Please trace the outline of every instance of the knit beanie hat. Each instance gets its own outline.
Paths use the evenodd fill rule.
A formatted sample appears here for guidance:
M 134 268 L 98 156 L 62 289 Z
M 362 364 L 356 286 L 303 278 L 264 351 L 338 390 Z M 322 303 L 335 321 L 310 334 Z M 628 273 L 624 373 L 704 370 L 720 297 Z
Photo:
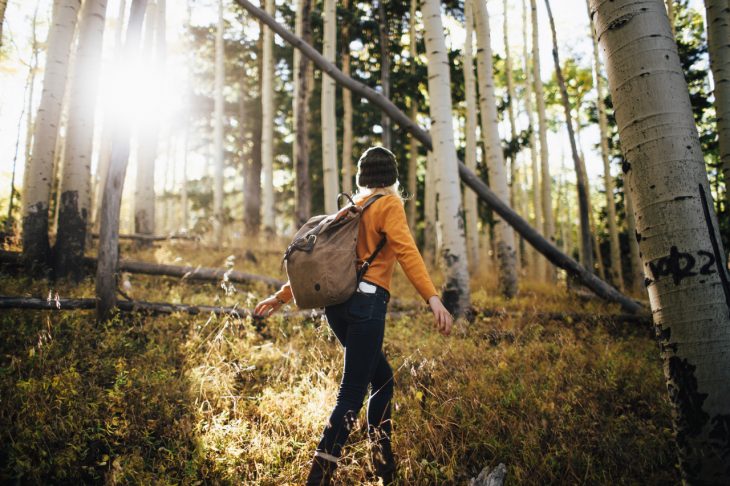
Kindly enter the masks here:
M 398 170 L 395 156 L 392 152 L 385 148 L 381 147 L 371 147 L 365 151 L 359 160 L 356 181 L 357 186 L 368 188 L 378 188 L 391 186 L 396 183 L 398 176 Z

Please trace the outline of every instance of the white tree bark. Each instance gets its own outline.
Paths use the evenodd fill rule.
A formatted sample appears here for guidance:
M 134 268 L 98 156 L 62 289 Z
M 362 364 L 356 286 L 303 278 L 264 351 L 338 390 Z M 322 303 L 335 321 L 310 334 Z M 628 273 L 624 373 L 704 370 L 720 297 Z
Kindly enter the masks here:
M 441 17 L 440 2 L 436 0 L 423 0 L 422 5 L 428 66 L 428 81 L 434 157 L 439 162 L 438 167 L 440 177 L 438 206 L 439 224 L 442 229 L 443 244 L 441 255 L 444 266 L 445 282 L 443 292 L 444 303 L 455 315 L 460 315 L 468 310 L 470 303 L 469 280 L 467 265 L 463 221 L 461 215 L 461 195 L 453 127 L 449 64 L 445 42 L 443 25 Z
M 466 117 L 465 136 L 466 140 L 465 155 L 465 164 L 471 171 L 476 171 L 477 142 L 476 137 L 477 123 L 476 90 L 474 70 L 474 58 L 472 49 L 474 25 L 473 4 L 472 0 L 465 0 L 465 7 L 466 38 L 464 46 L 464 75 L 466 110 Z M 470 272 L 476 271 L 479 267 L 479 237 L 477 203 L 476 194 L 471 191 L 465 191 L 464 196 L 465 217 L 467 241 L 467 252 Z
M 385 0 L 377 0 L 378 4 L 378 16 L 381 74 L 381 86 L 383 95 L 390 100 L 391 85 L 390 78 L 390 67 L 391 65 L 389 47 L 389 37 L 388 20 L 385 8 Z M 382 144 L 386 149 L 391 149 L 392 141 L 391 119 L 385 114 L 381 112 Z
M 224 157 L 223 135 L 224 125 L 224 105 L 223 92 L 225 71 L 224 60 L 224 48 L 223 41 L 224 19 L 223 15 L 224 9 L 223 0 L 218 1 L 218 21 L 215 42 L 215 73 L 214 96 L 214 146 L 213 150 L 214 166 L 213 208 L 214 244 L 220 246 L 223 242 L 223 179 Z
M 409 151 L 408 172 L 407 189 L 410 197 L 406 205 L 408 221 L 412 232 L 416 231 L 417 207 L 417 195 L 418 143 L 416 139 L 413 135 L 409 135 Z M 411 76 L 415 79 L 417 51 L 416 24 L 417 0 L 410 0 L 409 25 L 409 68 Z M 409 106 L 409 116 L 414 123 L 417 123 L 418 107 L 417 99 L 412 96 L 408 98 Z
M 727 181 L 730 181 L 730 3 L 726 0 L 705 0 L 710 61 L 714 85 L 715 108 L 716 114 L 720 161 L 726 185 L 730 186 Z M 725 190 L 726 201 L 730 202 L 730 191 Z
M 545 102 L 543 90 L 543 85 L 540 72 L 540 60 L 539 35 L 536 0 L 530 0 L 531 4 L 532 30 L 533 72 L 534 91 L 536 100 L 539 126 L 539 130 L 541 169 L 541 202 L 543 222 L 543 234 L 549 241 L 554 242 L 554 218 L 552 209 L 551 188 L 551 180 L 549 166 L 549 152 L 547 140 L 547 124 Z M 545 265 L 545 278 L 549 281 L 555 281 L 556 275 L 553 265 Z
M 426 171 L 424 185 L 424 254 L 431 263 L 436 263 L 438 250 L 437 237 L 437 210 L 436 203 L 438 192 L 438 188 L 436 182 L 436 161 L 432 151 L 427 152 Z
M 528 120 L 528 141 L 530 149 L 531 172 L 532 176 L 531 184 L 532 188 L 533 218 L 533 226 L 537 231 L 542 231 L 543 225 L 543 216 L 540 179 L 540 170 L 538 158 L 537 141 L 535 136 L 536 126 L 532 101 L 533 95 L 534 77 L 528 52 L 528 27 L 527 2 L 523 0 L 523 54 L 524 64 L 523 69 L 525 77 L 525 109 Z M 532 274 L 538 280 L 545 279 L 546 261 L 534 248 L 530 247 Z
M 614 196 L 614 182 L 610 167 L 610 158 L 608 140 L 608 126 L 605 102 L 605 91 L 604 82 L 601 72 L 598 43 L 594 32 L 591 28 L 591 38 L 593 45 L 594 84 L 596 89 L 599 125 L 600 147 L 603 164 L 605 189 L 611 260 L 610 273 L 610 280 L 618 289 L 623 291 L 624 286 L 617 223 L 616 208 Z M 589 0 L 586 0 L 586 4 L 590 12 Z
M 81 1 L 77 0 L 55 0 L 53 6 L 52 20 L 48 35 L 45 73 L 40 103 L 36 118 L 31 159 L 26 162 L 22 195 L 22 208 L 23 250 L 25 260 L 34 265 L 45 265 L 49 256 L 48 219 L 49 202 L 56 144 L 68 69 L 70 48 L 74 33 Z
M 353 115 L 352 98 L 352 93 L 347 88 L 342 88 L 343 118 L 342 166 L 342 191 L 348 193 L 352 193 L 353 163 L 352 157 L 353 135 L 353 128 L 352 119 Z M 350 69 L 349 32 L 349 24 L 346 23 L 342 28 L 343 51 L 342 58 L 342 70 L 345 75 L 350 76 L 351 67 Z M 349 0 L 343 0 L 343 7 L 346 11 L 349 7 Z
M 637 295 L 646 293 L 644 283 L 644 271 L 642 266 L 639 248 L 636 235 L 636 227 L 634 215 L 635 213 L 631 193 L 626 185 L 624 187 L 624 196 L 628 236 L 630 252 L 630 265 L 631 271 L 632 291 Z
M 83 277 L 81 264 L 84 254 L 91 199 L 91 166 L 95 121 L 96 101 L 99 83 L 100 65 L 107 5 L 107 0 L 86 0 L 82 9 L 79 31 L 78 43 L 69 101 L 69 116 L 67 128 L 63 175 L 60 186 L 60 201 L 58 230 L 54 250 L 54 268 L 56 277 L 65 277 L 70 275 L 77 281 Z
M 510 139 L 513 144 L 517 139 L 517 133 L 515 117 L 515 105 L 516 101 L 509 34 L 509 9 L 508 0 L 504 0 L 503 5 L 503 38 L 505 53 L 505 74 L 507 86 L 508 100 L 508 104 L 507 108 L 510 127 Z M 510 175 L 509 179 L 510 197 L 510 203 L 513 209 L 520 209 L 520 202 L 522 199 L 519 171 L 517 164 L 518 154 L 514 152 L 510 158 Z M 522 262 L 522 257 L 520 253 L 522 244 L 518 242 L 515 247 L 517 266 L 521 268 Z
M 274 146 L 273 148 L 274 125 L 274 76 L 273 33 L 270 28 L 263 26 L 263 62 L 262 95 L 262 136 L 261 140 L 262 172 L 262 203 L 263 223 L 264 231 L 268 234 L 275 234 L 275 208 L 273 176 Z M 275 16 L 275 5 L 274 0 L 265 0 L 265 7 L 268 15 Z
M 507 181 L 506 171 L 498 128 L 498 117 L 493 78 L 492 57 L 489 17 L 485 0 L 473 0 L 475 13 L 477 41 L 477 62 L 481 123 L 490 187 L 507 205 L 510 200 L 510 193 Z M 499 285 L 501 293 L 508 298 L 514 296 L 518 289 L 514 230 L 494 213 L 494 241 L 499 272 Z
M 324 187 L 324 205 L 326 214 L 331 214 L 337 211 L 337 198 L 339 183 L 337 158 L 335 98 L 335 82 L 328 76 L 322 76 L 321 108 L 322 126 L 323 179 Z M 324 0 L 323 14 L 324 18 L 324 25 L 323 56 L 329 61 L 334 63 L 336 54 L 336 12 L 334 0 Z
M 713 208 L 703 155 L 677 50 L 662 0 L 615 0 L 611 2 L 591 0 L 591 14 L 604 58 L 624 157 L 623 169 L 634 204 L 637 232 L 652 311 L 662 354 L 675 427 L 682 478 L 688 484 L 728 484 L 730 480 L 728 465 L 730 433 L 730 293 L 724 253 Z
M 151 113 L 140 120 L 137 156 L 137 170 L 135 183 L 134 204 L 134 223 L 135 233 L 147 235 L 155 235 L 157 214 L 156 207 L 155 181 L 156 163 L 158 156 L 158 136 L 160 120 L 156 113 Z M 148 4 L 145 20 L 143 47 L 146 58 L 146 64 L 145 69 L 156 73 L 162 60 L 160 58 L 161 53 L 158 48 L 157 37 L 165 34 L 158 29 L 161 20 L 164 30 L 164 3 L 159 1 Z M 158 83 L 157 75 L 148 81 L 146 88 L 155 93 L 159 93 L 161 88 Z

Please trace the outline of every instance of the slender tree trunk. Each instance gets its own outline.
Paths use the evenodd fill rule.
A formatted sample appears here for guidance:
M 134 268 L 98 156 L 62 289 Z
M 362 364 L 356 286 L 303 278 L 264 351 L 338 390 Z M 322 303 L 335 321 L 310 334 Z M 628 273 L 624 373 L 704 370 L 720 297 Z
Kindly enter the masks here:
M 98 89 L 104 29 L 107 5 L 107 0 L 86 0 L 82 9 L 73 81 L 70 92 L 69 109 L 69 117 L 66 134 L 67 140 L 64 161 L 63 177 L 61 181 L 58 230 L 54 250 L 54 269 L 56 278 L 70 276 L 77 281 L 82 279 L 81 263 L 84 254 L 91 201 L 91 164 L 95 122 L 96 100 Z
M 641 260 L 637 236 L 636 225 L 634 216 L 635 212 L 633 206 L 632 196 L 626 185 L 624 185 L 624 195 L 628 237 L 630 253 L 630 261 L 632 290 L 634 294 L 638 295 L 646 293 L 644 285 L 644 272 Z
M 263 60 L 262 101 L 262 126 L 261 149 L 262 166 L 263 224 L 264 230 L 267 235 L 275 234 L 275 207 L 273 177 L 273 171 L 274 149 L 273 145 L 274 127 L 274 68 L 273 45 L 273 33 L 268 27 L 264 26 L 263 37 Z M 275 5 L 274 0 L 265 0 L 266 11 L 270 16 L 275 16 Z
M 410 199 L 406 202 L 406 207 L 409 226 L 412 232 L 415 232 L 417 219 L 417 181 L 418 159 L 418 143 L 416 139 L 413 135 L 409 135 L 409 150 L 408 173 L 407 188 Z M 416 13 L 418 0 L 410 0 L 409 27 L 409 67 L 411 78 L 415 80 L 416 72 L 417 44 L 416 33 Z M 417 123 L 418 107 L 418 102 L 416 96 L 412 94 L 408 97 L 409 107 L 409 115 L 413 123 Z M 412 93 L 417 93 L 417 86 L 412 89 Z
M 390 100 L 390 59 L 388 19 L 385 9 L 385 4 L 384 0 L 378 0 L 378 17 L 381 73 L 381 84 L 383 95 Z M 390 149 L 392 144 L 392 135 L 390 118 L 385 114 L 381 112 L 382 140 L 383 147 Z
M 223 92 L 225 77 L 223 32 L 224 28 L 224 5 L 223 0 L 218 1 L 218 20 L 215 41 L 215 70 L 214 93 L 214 115 L 213 156 L 214 160 L 213 213 L 214 244 L 220 246 L 223 242 L 223 193 L 224 147 L 223 143 L 224 133 L 224 105 Z
M 353 164 L 352 157 L 353 133 L 352 116 L 353 118 L 352 95 L 348 89 L 342 88 L 343 118 L 342 166 L 342 191 L 346 193 L 352 193 Z M 350 41 L 349 28 L 349 19 L 343 23 L 342 30 L 342 70 L 345 75 L 350 76 L 350 54 L 349 45 Z M 348 12 L 349 6 L 349 0 L 343 0 L 343 9 Z
M 591 0 L 591 14 L 605 61 L 625 161 L 623 167 L 634 204 L 639 245 L 646 273 L 649 296 L 663 360 L 677 441 L 682 479 L 688 484 L 728 484 L 730 480 L 728 461 L 730 438 L 730 338 L 730 297 L 725 256 L 711 199 L 704 160 L 676 44 L 661 0 L 617 0 L 610 2 Z
M 296 222 L 299 227 L 308 220 L 311 214 L 311 190 L 309 174 L 309 104 L 312 85 L 310 81 L 311 61 L 305 56 L 300 56 L 298 62 L 295 63 L 295 69 L 298 77 L 297 86 L 297 92 L 295 98 L 296 122 L 295 126 L 296 134 L 295 144 L 296 150 L 295 164 L 296 178 Z M 311 6 L 311 0 L 299 0 L 299 4 L 296 17 L 300 18 L 301 38 L 306 42 L 310 42 L 311 36 L 310 18 Z
M 476 148 L 477 110 L 476 88 L 474 70 L 474 60 L 472 48 L 473 43 L 474 25 L 473 4 L 471 0 L 466 0 L 464 10 L 465 8 L 466 37 L 464 47 L 464 75 L 466 110 L 466 121 L 465 134 L 466 142 L 465 163 L 470 170 L 475 171 L 477 163 L 476 158 L 477 152 Z M 467 239 L 467 251 L 470 273 L 475 272 L 479 267 L 479 237 L 477 204 L 476 195 L 471 191 L 465 191 L 464 198 L 466 231 Z
M 726 185 L 730 188 L 730 51 L 730 3 L 726 0 L 705 0 L 710 61 L 714 85 L 715 108 L 716 114 L 720 161 Z M 730 202 L 730 190 L 725 190 L 726 201 Z
M 534 89 L 537 106 L 539 129 L 541 168 L 541 201 L 543 221 L 543 234 L 549 241 L 554 242 L 554 218 L 552 209 L 551 188 L 551 180 L 549 166 L 549 152 L 547 140 L 547 124 L 545 102 L 542 83 L 540 65 L 539 32 L 538 25 L 536 0 L 530 0 L 531 4 L 532 30 L 533 72 Z M 546 265 L 546 279 L 551 282 L 555 280 L 556 276 L 554 267 Z
M 581 263 L 589 270 L 593 269 L 594 261 L 592 247 L 592 238 L 589 212 L 590 208 L 588 186 L 585 165 L 578 152 L 572 120 L 570 103 L 559 59 L 557 37 L 549 1 L 545 0 L 552 35 L 553 45 L 552 51 L 558 83 L 560 90 L 572 155 L 576 174 L 578 199 L 581 241 Z
M 2 38 L 3 30 L 3 26 L 5 15 L 6 8 L 7 6 L 8 0 L 0 0 L 0 47 L 2 47 L 3 43 Z
M 188 158 L 190 139 L 191 134 L 189 128 L 185 128 L 184 152 L 182 158 L 182 179 L 180 187 L 181 197 L 181 213 L 182 223 L 181 228 L 183 233 L 187 233 L 189 226 L 188 181 Z
M 510 49 L 509 30 L 508 0 L 504 0 L 503 5 L 503 36 L 505 51 L 505 70 L 508 98 L 508 118 L 510 126 L 510 143 L 514 144 L 518 137 L 517 134 L 515 116 L 515 108 L 514 104 L 516 99 L 514 85 L 514 79 L 512 67 L 512 61 Z M 519 174 L 517 166 L 517 153 L 511 153 L 510 158 L 510 177 L 509 181 L 510 193 L 510 203 L 513 208 L 519 208 L 519 201 L 522 197 L 520 187 L 519 178 Z M 520 253 L 523 244 L 521 237 L 519 242 L 515 247 L 517 263 L 519 267 L 522 259 Z
M 498 127 L 498 117 L 493 78 L 492 57 L 489 18 L 485 0 L 474 0 L 477 40 L 477 63 L 479 87 L 479 97 L 483 142 L 486 152 L 486 160 L 489 173 L 489 182 L 492 189 L 505 203 L 509 205 L 510 196 Z M 518 287 L 514 231 L 496 213 L 493 217 L 494 223 L 494 241 L 496 249 L 496 258 L 499 269 L 499 285 L 502 295 L 510 299 L 517 293 Z
M 45 266 L 49 260 L 48 220 L 49 216 L 49 202 L 57 137 L 68 68 L 70 47 L 73 38 L 81 0 L 55 0 L 53 7 L 53 14 L 47 42 L 46 66 L 40 103 L 36 118 L 31 159 L 26 161 L 22 198 L 23 254 L 30 266 Z
M 432 151 L 427 152 L 426 171 L 424 185 L 424 230 L 423 234 L 424 248 L 424 253 L 427 260 L 431 263 L 436 263 L 438 250 L 436 234 L 437 230 L 437 208 L 438 188 L 436 184 L 436 161 Z
M 91 215 L 92 215 L 93 229 L 95 233 L 99 233 L 99 214 L 101 206 L 104 186 L 108 172 L 111 153 L 112 134 L 115 132 L 114 121 L 111 110 L 104 110 L 104 115 L 99 153 L 97 163 L 96 173 L 94 176 L 94 190 Z M 115 39 L 114 58 L 120 58 L 122 51 L 122 34 L 126 11 L 126 0 L 120 0 L 114 36 Z
M 535 135 L 536 127 L 532 100 L 534 82 L 534 72 L 531 68 L 530 58 L 528 54 L 528 21 L 526 0 L 523 0 L 523 49 L 525 84 L 525 109 L 528 120 L 528 141 L 530 148 L 530 153 L 532 180 L 533 223 L 533 227 L 540 231 L 543 227 L 543 214 L 540 179 L 540 168 L 538 158 L 537 143 Z M 539 280 L 544 280 L 546 273 L 546 262 L 537 251 L 531 248 L 531 262 L 534 276 Z
M 441 252 L 444 265 L 445 281 L 443 292 L 443 299 L 446 306 L 456 315 L 462 315 L 468 310 L 470 303 L 469 278 L 467 267 L 465 241 L 461 216 L 461 194 L 458 176 L 458 161 L 456 157 L 453 129 L 449 62 L 445 43 L 443 23 L 441 17 L 440 2 L 436 0 L 424 0 L 422 4 L 428 65 L 428 81 L 432 127 L 434 156 L 437 161 L 440 179 L 439 190 L 439 224 L 442 228 L 443 244 Z
M 324 200 L 325 213 L 331 214 L 337 212 L 338 174 L 336 131 L 336 120 L 335 83 L 329 76 L 322 76 L 321 105 L 322 137 Z M 324 0 L 323 14 L 324 18 L 324 28 L 323 55 L 328 61 L 334 63 L 336 54 L 336 15 L 335 0 Z
M 97 321 L 102 322 L 108 320 L 116 303 L 117 279 L 119 252 L 119 218 L 123 186 L 129 157 L 131 129 L 131 121 L 122 119 L 117 123 L 117 129 L 112 144 L 112 152 L 109 170 L 104 189 L 101 213 L 98 260 L 96 277 Z M 130 62 L 138 56 L 142 26 L 147 0 L 132 0 L 124 50 L 124 60 Z
M 676 32 L 675 27 L 675 17 L 674 0 L 665 0 L 667 13 L 671 29 L 673 36 Z
M 152 112 L 141 121 L 141 127 L 139 131 L 135 201 L 135 212 L 134 219 L 135 233 L 151 235 L 156 233 L 157 227 L 155 180 L 156 167 L 159 156 L 159 137 L 161 118 L 159 113 Z M 166 58 L 166 7 L 165 0 L 157 0 L 156 4 L 149 4 L 145 27 L 145 37 L 144 42 L 147 52 L 148 69 L 156 75 L 148 87 L 157 96 L 161 95 L 163 88 L 158 78 L 164 73 Z
M 254 123 L 252 134 L 252 153 L 247 164 L 247 174 L 245 180 L 246 185 L 245 216 L 245 226 L 248 236 L 258 236 L 261 220 L 261 174 L 262 170 L 261 147 L 261 138 L 262 132 L 260 123 Z M 257 97 L 254 101 L 254 111 L 251 115 L 251 119 L 256 120 L 261 119 L 262 102 L 263 56 L 263 24 L 260 23 L 260 32 L 257 44 L 257 64 L 258 76 Z
M 594 84 L 596 88 L 599 125 L 600 147 L 603 164 L 605 189 L 611 260 L 610 271 L 610 280 L 619 290 L 623 290 L 624 286 L 617 224 L 616 205 L 614 197 L 614 182 L 610 168 L 610 158 L 608 140 L 608 125 L 606 112 L 604 80 L 601 74 L 598 44 L 592 28 L 591 37 L 593 43 L 594 65 Z M 589 0 L 585 1 L 590 13 Z

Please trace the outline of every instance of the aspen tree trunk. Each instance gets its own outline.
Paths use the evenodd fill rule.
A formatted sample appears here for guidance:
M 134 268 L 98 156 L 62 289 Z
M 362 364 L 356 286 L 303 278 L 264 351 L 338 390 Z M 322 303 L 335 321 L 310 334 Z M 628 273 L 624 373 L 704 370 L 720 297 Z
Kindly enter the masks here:
M 713 208 L 702 152 L 676 44 L 661 0 L 615 0 L 611 2 L 591 0 L 591 14 L 605 61 L 625 163 L 623 169 L 634 204 L 637 232 L 653 316 L 664 364 L 664 370 L 671 403 L 682 478 L 688 484 L 728 484 L 730 480 L 730 353 L 730 294 L 724 253 Z
M 3 43 L 2 41 L 3 27 L 4 20 L 6 8 L 7 6 L 8 0 L 0 0 L 0 47 L 2 47 Z
M 525 109 L 528 120 L 528 141 L 530 148 L 530 154 L 532 178 L 532 196 L 534 218 L 533 219 L 533 227 L 539 231 L 543 228 L 543 214 L 540 179 L 539 175 L 540 171 L 535 131 L 536 127 L 532 99 L 533 95 L 534 77 L 528 53 L 528 39 L 527 32 L 529 23 L 528 21 L 526 0 L 523 0 L 523 49 L 525 84 Z M 531 248 L 531 262 L 533 270 L 532 274 L 539 280 L 544 280 L 546 273 L 546 262 L 543 258 L 535 249 Z
M 493 78 L 492 57 L 489 17 L 485 0 L 473 0 L 475 13 L 477 41 L 477 61 L 481 123 L 490 187 L 504 203 L 509 204 L 510 196 L 498 127 L 498 117 Z M 506 297 L 511 299 L 518 291 L 514 230 L 494 213 L 494 240 L 497 264 L 499 269 L 499 291 Z
M 295 62 L 295 71 L 297 75 L 295 102 L 295 126 L 296 136 L 295 143 L 296 151 L 295 164 L 296 182 L 295 186 L 296 198 L 296 222 L 299 227 L 308 220 L 311 214 L 311 190 L 309 174 L 309 103 L 312 86 L 311 79 L 311 63 L 306 56 L 299 55 L 298 62 Z M 299 0 L 297 11 L 301 33 L 301 38 L 306 42 L 310 42 L 311 37 L 310 16 L 312 0 Z M 299 54 L 298 50 L 294 49 L 295 53 Z
M 271 235 L 275 233 L 275 207 L 273 177 L 273 166 L 274 152 L 273 147 L 274 125 L 274 69 L 273 46 L 273 33 L 270 28 L 264 26 L 263 37 L 262 117 L 261 157 L 262 161 L 262 184 L 263 226 L 266 234 Z M 265 7 L 268 15 L 275 16 L 275 7 L 274 0 L 265 0 Z
M 188 192 L 188 175 L 187 171 L 188 167 L 188 158 L 190 134 L 189 128 L 186 128 L 185 132 L 184 147 L 184 152 L 182 158 L 182 179 L 180 188 L 181 198 L 181 213 L 182 223 L 181 228 L 183 233 L 187 233 L 189 226 Z
M 262 132 L 260 123 L 254 123 L 252 131 L 252 152 L 250 156 L 250 160 L 245 163 L 246 169 L 246 175 L 245 179 L 246 189 L 245 211 L 244 218 L 246 232 L 250 236 L 255 236 L 259 234 L 261 219 L 261 174 L 262 170 L 261 149 L 261 136 Z M 259 37 L 257 43 L 257 96 L 254 102 L 254 111 L 251 115 L 251 120 L 259 120 L 262 115 L 262 103 L 263 55 L 263 24 L 259 22 Z
M 321 110 L 322 132 L 323 173 L 324 191 L 324 205 L 326 214 L 331 214 L 337 211 L 337 198 L 339 182 L 337 156 L 335 105 L 335 82 L 328 76 L 322 76 Z M 335 0 L 324 0 L 323 14 L 324 18 L 323 56 L 330 62 L 335 62 L 336 50 L 336 17 Z
M 131 129 L 131 120 L 122 118 L 117 125 L 112 145 L 112 152 L 109 170 L 104 189 L 100 220 L 99 248 L 96 278 L 97 320 L 101 322 L 108 320 L 116 303 L 117 280 L 119 251 L 119 218 L 123 186 L 129 157 Z M 138 56 L 142 25 L 148 0 L 132 0 L 123 56 L 123 61 L 130 62 Z
M 22 197 L 22 210 L 23 250 L 24 258 L 31 267 L 44 267 L 48 262 L 50 252 L 48 234 L 49 202 L 56 144 L 69 62 L 70 45 L 73 38 L 81 0 L 55 0 L 53 6 L 53 13 L 47 41 L 48 47 L 41 99 L 36 118 L 31 159 L 26 161 Z
M 215 70 L 214 93 L 214 117 L 213 154 L 214 162 L 213 213 L 214 244 L 219 247 L 223 242 L 223 173 L 224 163 L 223 128 L 224 104 L 223 93 L 225 69 L 224 62 L 224 46 L 223 41 L 224 19 L 223 15 L 224 9 L 223 0 L 218 1 L 218 20 L 215 41 Z
M 75 281 L 83 279 L 83 268 L 82 261 L 84 254 L 91 199 L 91 167 L 96 103 L 99 81 L 101 54 L 107 5 L 107 0 L 86 0 L 83 5 L 79 27 L 78 46 L 75 62 L 69 101 L 69 118 L 67 128 L 63 175 L 60 186 L 60 200 L 58 230 L 54 250 L 54 271 L 56 277 L 62 278 L 70 275 Z
M 475 172 L 477 163 L 476 158 L 477 153 L 476 146 L 477 110 L 476 89 L 474 71 L 474 59 L 472 49 L 474 24 L 473 5 L 472 0 L 465 0 L 465 7 L 466 38 L 464 46 L 464 77 L 466 105 L 466 122 L 465 133 L 466 139 L 465 164 L 471 170 Z M 471 191 L 465 191 L 464 196 L 465 217 L 467 241 L 467 251 L 470 273 L 475 272 L 479 267 L 479 238 L 477 204 L 476 195 Z
M 156 231 L 156 218 L 155 170 L 158 153 L 159 118 L 156 113 L 151 113 L 140 121 L 137 156 L 137 171 L 135 184 L 134 205 L 134 228 L 136 234 L 153 235 Z M 162 18 L 162 25 L 164 30 L 164 4 L 158 0 L 158 2 L 148 4 L 144 28 L 143 52 L 146 52 L 147 62 L 145 69 L 156 70 L 161 61 L 160 57 L 162 53 L 157 39 L 161 34 L 158 28 L 160 24 L 158 18 Z M 161 88 L 155 80 L 151 80 L 147 88 L 158 94 Z
M 510 49 L 508 21 L 508 0 L 504 0 L 503 5 L 503 36 L 505 51 L 505 72 L 507 85 L 508 101 L 508 117 L 510 128 L 511 143 L 514 143 L 517 139 L 514 104 L 516 99 L 514 85 L 514 79 L 512 67 L 512 62 Z M 513 208 L 519 208 L 519 202 L 522 198 L 519 180 L 519 174 L 517 166 L 517 153 L 512 153 L 510 157 L 510 177 L 509 181 L 510 193 L 510 203 Z M 524 244 L 520 237 L 519 242 L 515 247 L 517 264 L 521 267 L 521 259 L 520 251 Z
M 453 130 L 450 73 L 439 0 L 423 0 L 422 4 L 428 65 L 428 81 L 434 157 L 438 162 L 440 182 L 439 187 L 439 225 L 442 229 L 443 243 L 441 255 L 444 266 L 445 282 L 443 292 L 443 299 L 447 308 L 457 316 L 466 313 L 470 304 L 469 279 L 467 267 L 465 241 L 461 216 L 461 195 Z
M 720 161 L 726 186 L 730 180 L 730 3 L 726 0 L 705 0 L 710 61 L 714 85 L 715 108 L 716 114 Z M 725 190 L 725 199 L 730 203 L 730 190 Z
M 590 216 L 589 191 L 585 165 L 578 152 L 572 120 L 570 102 L 560 64 L 556 32 L 549 1 L 545 0 L 552 35 L 553 47 L 552 53 L 566 121 L 574 167 L 576 173 L 581 242 L 581 262 L 587 269 L 592 270 L 594 265 Z
M 534 91 L 537 105 L 539 128 L 541 171 L 541 202 L 543 221 L 543 234 L 549 241 L 554 242 L 554 218 L 552 209 L 551 190 L 551 180 L 549 168 L 549 153 L 547 141 L 547 124 L 545 103 L 540 68 L 539 32 L 538 25 L 536 0 L 530 0 L 531 6 L 532 28 L 533 72 Z M 545 278 L 551 282 L 555 280 L 556 274 L 553 265 L 546 265 Z
M 25 161 L 31 160 L 31 152 L 33 137 L 33 110 L 36 72 L 38 71 L 40 46 L 37 37 L 37 21 L 39 5 L 36 5 L 33 16 L 31 34 L 31 45 L 32 53 L 28 76 L 26 83 L 26 88 L 28 92 L 27 106 L 25 110 L 26 116 L 26 130 L 25 153 Z M 11 203 L 12 201 L 13 192 L 11 189 Z M 15 159 L 14 161 L 14 173 L 15 171 Z
M 408 173 L 407 188 L 410 198 L 406 204 L 408 222 L 412 232 L 415 232 L 417 219 L 417 186 L 418 154 L 418 142 L 412 134 L 409 137 L 409 152 Z M 417 50 L 416 27 L 416 13 L 418 0 L 410 0 L 409 25 L 409 46 L 410 66 L 409 66 L 411 78 L 415 81 Z M 411 95 L 408 99 L 409 105 L 409 116 L 413 123 L 417 123 L 418 107 L 418 102 L 416 96 Z M 413 93 L 417 92 L 418 86 L 413 87 Z
M 104 186 L 108 172 L 111 153 L 112 136 L 114 131 L 114 121 L 110 110 L 105 110 L 102 125 L 102 132 L 96 171 L 95 178 L 95 188 L 92 205 L 92 211 L 93 231 L 99 233 L 99 214 L 101 206 Z M 114 37 L 115 38 L 114 57 L 118 59 L 122 53 L 122 34 L 126 11 L 126 0 L 120 0 Z
M 352 93 L 347 88 L 342 88 L 343 118 L 342 166 L 342 191 L 346 193 L 352 193 L 353 164 L 352 157 L 353 133 L 352 118 L 353 114 L 352 103 Z M 345 75 L 350 76 L 349 25 L 349 19 L 343 23 L 342 30 L 342 70 Z M 343 0 L 343 9 L 348 12 L 349 6 L 349 0 Z
M 378 0 L 378 17 L 381 73 L 381 84 L 383 95 L 390 100 L 390 68 L 389 37 L 388 20 L 386 15 L 384 0 Z M 382 140 L 383 147 L 390 149 L 392 144 L 392 135 L 390 118 L 385 114 L 381 112 Z
M 614 181 L 610 169 L 610 158 L 608 140 L 608 125 L 606 111 L 604 82 L 601 74 L 598 44 L 593 29 L 591 29 L 591 39 L 593 44 L 594 84 L 596 88 L 599 125 L 600 147 L 603 164 L 605 189 L 611 260 L 610 271 L 610 280 L 619 290 L 623 290 L 624 286 L 617 224 L 616 207 L 614 196 Z M 590 12 L 589 0 L 586 0 L 586 4 Z

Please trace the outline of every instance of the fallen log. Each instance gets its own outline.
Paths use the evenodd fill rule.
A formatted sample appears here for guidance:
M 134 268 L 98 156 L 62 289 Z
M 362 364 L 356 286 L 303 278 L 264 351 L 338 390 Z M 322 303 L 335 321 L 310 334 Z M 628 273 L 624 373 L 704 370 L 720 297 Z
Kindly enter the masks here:
M 502 463 L 499 463 L 497 467 L 490 471 L 490 467 L 485 466 L 477 477 L 470 479 L 469 486 L 502 486 L 506 478 L 507 472 L 506 466 Z
M 148 312 L 158 314 L 169 314 L 181 312 L 193 315 L 211 313 L 218 315 L 231 315 L 242 317 L 250 316 L 250 311 L 242 308 L 199 305 L 177 304 L 155 302 L 118 300 L 115 306 L 125 312 Z M 91 298 L 79 298 L 75 299 L 59 298 L 50 298 L 46 299 L 25 297 L 0 296 L 0 309 L 58 310 L 96 310 L 97 299 Z
M 256 275 L 234 270 L 194 266 L 181 266 L 161 264 L 132 260 L 121 260 L 118 267 L 119 271 L 140 274 L 159 276 L 177 277 L 190 280 L 211 281 L 217 282 L 225 278 L 229 281 L 236 283 L 262 282 L 272 287 L 280 287 L 284 282 L 271 277 Z M 22 265 L 22 253 L 16 252 L 0 251 L 0 263 L 15 265 Z M 92 257 L 84 257 L 84 265 L 93 272 L 97 265 L 97 259 Z
M 572 275 L 599 296 L 606 300 L 619 303 L 625 311 L 632 313 L 645 312 L 645 308 L 596 276 L 573 259 L 559 250 L 554 244 L 546 239 L 508 205 L 492 192 L 486 184 L 459 160 L 459 174 L 464 184 L 473 190 L 482 202 L 487 204 L 553 264 L 565 270 Z M 263 10 L 246 0 L 235 0 L 238 4 L 270 28 L 284 40 L 297 49 L 337 83 L 373 103 L 404 130 L 410 133 L 428 150 L 432 150 L 432 141 L 430 135 L 413 121 L 386 97 L 380 93 L 346 75 L 333 64 L 326 59 L 312 46 L 280 24 Z
M 175 240 L 182 240 L 199 241 L 201 237 L 195 236 L 174 234 L 170 235 L 155 235 L 133 234 L 121 234 L 117 237 L 120 239 L 135 240 L 147 242 Z M 98 239 L 100 234 L 92 233 L 92 238 Z

